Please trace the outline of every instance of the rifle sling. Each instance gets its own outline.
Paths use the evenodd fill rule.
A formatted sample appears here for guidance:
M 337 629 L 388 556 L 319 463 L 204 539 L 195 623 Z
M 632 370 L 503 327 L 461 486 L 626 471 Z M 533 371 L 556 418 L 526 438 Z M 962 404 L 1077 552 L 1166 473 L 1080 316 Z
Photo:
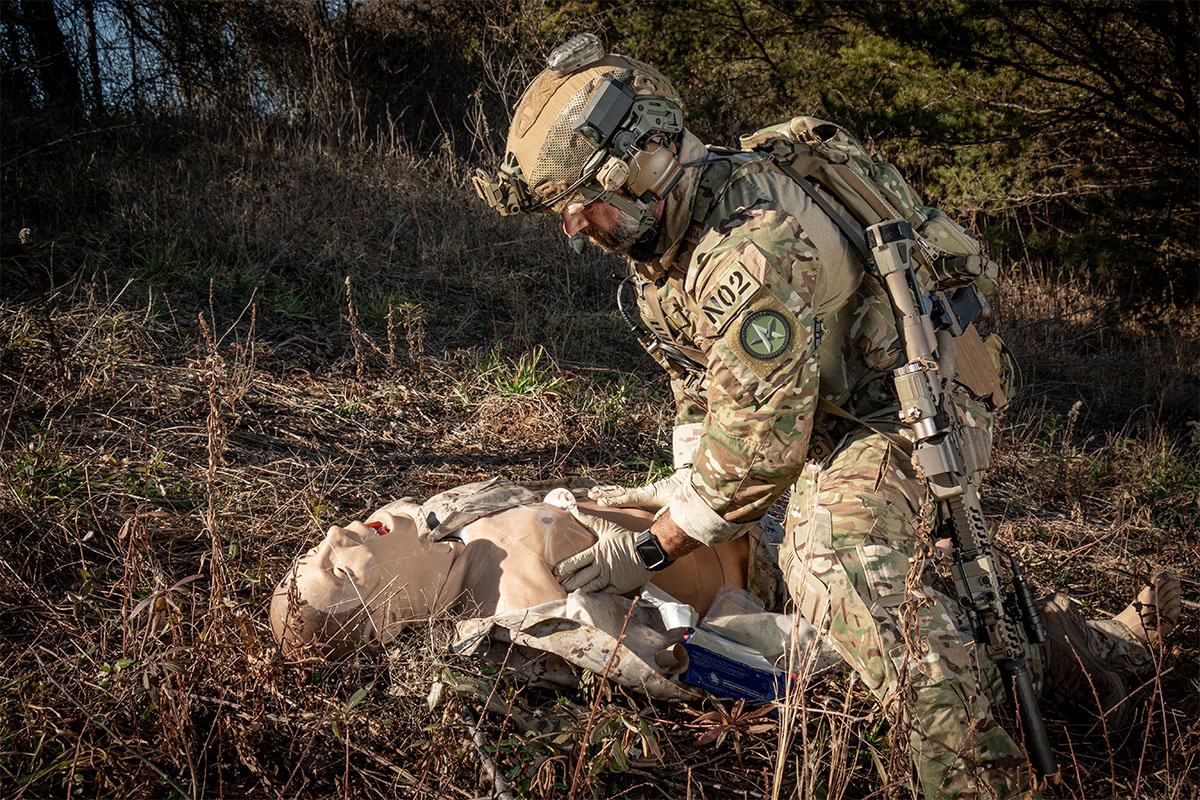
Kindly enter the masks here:
M 776 166 L 793 180 L 836 225 L 870 269 L 873 263 L 863 232 L 864 226 L 852 221 L 839 211 L 820 193 L 807 176 L 823 166 L 814 159 L 809 158 L 806 170 L 797 169 L 796 163 L 775 161 Z M 902 218 L 895 209 L 891 208 L 878 192 L 847 166 L 828 164 L 823 167 L 831 170 L 866 202 L 879 217 L 879 221 Z M 927 268 L 932 268 L 922 248 L 918 247 L 913 250 L 913 257 Z
M 890 443 L 907 453 L 912 454 L 913 444 L 896 433 L 884 430 L 878 425 L 868 422 L 820 397 L 818 403 L 818 410 L 833 415 L 867 428 L 886 439 Z
M 869 251 L 862 228 L 849 220 L 841 213 L 835 209 L 832 205 L 801 172 L 791 163 L 781 163 L 776 160 L 776 166 L 793 180 L 836 225 L 858 253 L 866 265 L 872 263 Z

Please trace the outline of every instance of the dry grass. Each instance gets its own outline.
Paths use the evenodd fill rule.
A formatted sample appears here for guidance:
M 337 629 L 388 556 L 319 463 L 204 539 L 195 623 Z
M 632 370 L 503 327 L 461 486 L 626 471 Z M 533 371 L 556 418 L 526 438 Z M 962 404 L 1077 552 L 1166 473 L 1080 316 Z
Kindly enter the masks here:
M 477 797 L 495 790 L 481 763 L 489 760 L 515 797 L 587 796 L 693 797 L 881 796 L 905 796 L 905 765 L 890 760 L 889 720 L 852 680 L 814 679 L 778 719 L 726 701 L 674 706 L 630 696 L 593 677 L 574 693 L 531 688 L 484 664 L 449 657 L 444 624 L 412 634 L 396 652 L 337 665 L 282 659 L 265 628 L 265 605 L 274 581 L 297 551 L 332 523 L 362 516 L 389 498 L 430 493 L 492 475 L 533 479 L 577 472 L 622 483 L 643 480 L 666 460 L 667 392 L 609 310 L 612 264 L 595 256 L 567 267 L 562 243 L 540 222 L 481 219 L 453 177 L 463 166 L 368 150 L 359 161 L 305 147 L 247 149 L 205 140 L 188 159 L 124 159 L 123 144 L 102 152 L 107 211 L 86 175 L 60 170 L 85 222 L 71 232 L 37 232 L 29 248 L 4 250 L 7 297 L 0 306 L 0 510 L 7 535 L 0 542 L 0 782 L 7 796 Z M 1115 612 L 1155 568 L 1168 567 L 1187 580 L 1185 621 L 1162 655 L 1162 670 L 1141 689 L 1137 729 L 1103 735 L 1051 722 L 1066 780 L 1056 797 L 1194 798 L 1200 745 L 1200 662 L 1195 601 L 1200 573 L 1200 444 L 1189 432 L 1200 384 L 1197 317 L 1178 311 L 1163 319 L 1117 319 L 1103 302 L 1026 274 L 998 297 L 999 322 L 1023 361 L 1028 390 L 1005 421 L 987 504 L 1003 540 L 1025 553 L 1038 589 L 1068 591 L 1094 615 Z M 24 187 L 47 178 L 51 164 L 25 164 Z

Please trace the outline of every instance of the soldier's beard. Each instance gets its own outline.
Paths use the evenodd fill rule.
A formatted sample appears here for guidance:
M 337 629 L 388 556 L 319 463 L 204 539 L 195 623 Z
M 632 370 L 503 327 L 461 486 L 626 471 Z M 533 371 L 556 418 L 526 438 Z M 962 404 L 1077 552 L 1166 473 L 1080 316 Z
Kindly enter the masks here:
M 619 217 L 611 229 L 594 228 L 588 231 L 588 236 L 607 253 L 618 255 L 625 255 L 629 253 L 630 249 L 639 239 L 638 233 L 641 224 L 639 219 L 623 211 L 618 208 Z
M 661 233 L 661 219 L 656 219 L 649 229 L 631 245 L 627 253 L 629 257 L 635 261 L 645 262 L 655 257 Z

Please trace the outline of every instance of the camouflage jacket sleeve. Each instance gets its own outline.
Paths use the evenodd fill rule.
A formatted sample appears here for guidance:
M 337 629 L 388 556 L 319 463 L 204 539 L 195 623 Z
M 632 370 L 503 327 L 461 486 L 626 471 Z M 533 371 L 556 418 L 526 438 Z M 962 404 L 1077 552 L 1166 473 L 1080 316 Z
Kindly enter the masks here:
M 672 519 L 691 537 L 710 544 L 735 537 L 743 524 L 759 519 L 804 468 L 820 385 L 812 298 L 821 266 L 816 248 L 794 216 L 772 206 L 770 187 L 764 176 L 754 176 L 738 197 L 731 197 L 722 205 L 733 210 L 701 238 L 688 272 L 687 293 L 697 322 L 698 342 L 706 353 L 708 408 L 694 460 L 692 481 L 671 502 Z
M 684 425 L 703 422 L 705 415 L 705 407 L 695 399 L 694 393 L 687 384 L 688 377 L 683 378 L 671 377 L 670 386 L 676 407 L 674 425 Z

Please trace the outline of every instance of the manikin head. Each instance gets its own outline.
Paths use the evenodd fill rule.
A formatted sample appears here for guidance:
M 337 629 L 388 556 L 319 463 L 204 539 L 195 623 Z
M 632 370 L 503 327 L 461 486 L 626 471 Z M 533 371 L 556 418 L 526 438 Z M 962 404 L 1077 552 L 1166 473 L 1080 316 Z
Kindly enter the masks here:
M 454 556 L 454 544 L 421 541 L 412 517 L 395 505 L 374 513 L 365 524 L 356 520 L 345 527 L 331 526 L 323 540 L 297 559 L 275 590 L 270 603 L 270 621 L 274 637 L 286 650 L 309 644 L 328 657 L 340 657 L 360 647 L 377 647 L 387 644 L 412 621 L 426 620 L 456 598 L 441 596 Z

